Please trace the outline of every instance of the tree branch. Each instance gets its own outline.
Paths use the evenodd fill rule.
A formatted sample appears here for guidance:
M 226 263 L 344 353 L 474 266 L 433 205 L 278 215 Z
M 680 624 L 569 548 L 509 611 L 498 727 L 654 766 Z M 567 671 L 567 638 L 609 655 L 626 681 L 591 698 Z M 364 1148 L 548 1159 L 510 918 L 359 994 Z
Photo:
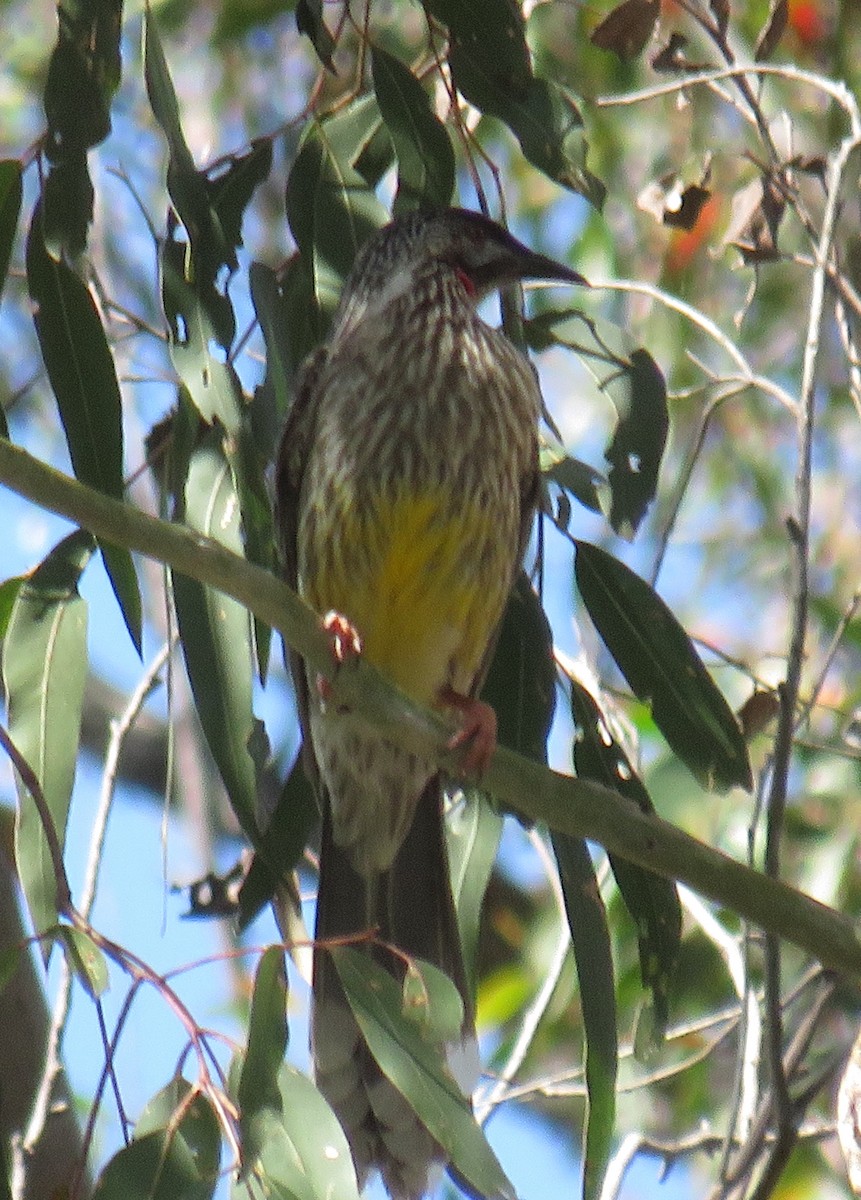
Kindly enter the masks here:
M 99 493 L 49 467 L 4 439 L 0 439 L 0 482 L 28 499 L 91 530 L 97 537 L 161 561 L 233 597 L 283 634 L 288 643 L 331 683 L 334 702 L 354 707 L 375 727 L 396 736 L 401 743 L 452 767 L 454 759 L 444 747 L 452 728 L 437 715 L 414 704 L 362 658 L 336 670 L 329 642 L 316 614 L 282 582 L 204 536 L 154 518 Z M 761 927 L 797 945 L 828 968 L 861 979 L 861 941 L 851 920 L 782 882 L 764 876 L 653 815 L 645 814 L 613 791 L 590 782 L 564 776 L 499 747 L 482 782 L 489 792 L 517 813 L 574 836 L 590 838 L 624 858 L 681 882 Z

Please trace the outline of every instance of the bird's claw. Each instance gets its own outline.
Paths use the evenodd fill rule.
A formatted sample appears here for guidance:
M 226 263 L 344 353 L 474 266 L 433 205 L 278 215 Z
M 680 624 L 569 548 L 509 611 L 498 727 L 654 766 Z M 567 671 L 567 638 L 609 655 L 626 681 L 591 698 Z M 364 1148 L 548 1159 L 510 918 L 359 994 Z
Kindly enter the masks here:
M 461 728 L 447 741 L 447 750 L 462 751 L 459 765 L 466 776 L 481 776 L 487 768 L 496 748 L 497 720 L 493 708 L 484 701 L 458 693 L 447 687 L 441 695 L 442 702 L 460 712 L 462 719 Z
M 326 613 L 321 622 L 321 626 L 331 639 L 331 653 L 337 668 L 347 662 L 360 656 L 362 652 L 361 638 L 356 628 L 347 617 L 333 610 Z M 327 679 L 320 675 L 317 678 L 317 687 L 321 700 L 325 703 L 331 696 L 331 685 Z

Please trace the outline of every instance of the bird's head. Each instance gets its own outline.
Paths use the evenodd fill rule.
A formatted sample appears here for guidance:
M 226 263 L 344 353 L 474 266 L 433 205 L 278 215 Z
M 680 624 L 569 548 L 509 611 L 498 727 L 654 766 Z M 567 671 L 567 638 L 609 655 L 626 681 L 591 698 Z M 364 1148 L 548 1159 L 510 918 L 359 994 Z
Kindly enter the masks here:
M 397 218 L 374 234 L 360 250 L 344 291 L 334 326 L 341 330 L 366 314 L 369 308 L 380 309 L 397 296 L 409 291 L 419 277 L 432 267 L 449 267 L 476 303 L 492 291 L 519 281 L 531 279 L 586 285 L 584 277 L 570 268 L 525 246 L 495 222 L 478 213 L 451 207 L 435 213 L 413 211 Z

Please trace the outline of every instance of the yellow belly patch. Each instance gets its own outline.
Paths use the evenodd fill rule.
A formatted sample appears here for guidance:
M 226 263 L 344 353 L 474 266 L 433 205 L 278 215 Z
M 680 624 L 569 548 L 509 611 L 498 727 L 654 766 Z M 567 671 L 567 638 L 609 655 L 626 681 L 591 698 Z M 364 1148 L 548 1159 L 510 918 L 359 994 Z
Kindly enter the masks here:
M 340 513 L 337 523 L 320 521 L 315 549 L 316 575 L 302 578 L 302 591 L 318 611 L 336 610 L 347 616 L 360 632 L 366 658 L 419 701 L 432 703 L 446 682 L 462 690 L 470 686 L 501 613 L 510 579 L 513 549 L 499 524 L 499 515 L 469 504 L 455 509 L 450 493 L 436 490 L 379 497 L 370 511 Z M 487 554 L 488 546 L 499 546 L 499 555 Z

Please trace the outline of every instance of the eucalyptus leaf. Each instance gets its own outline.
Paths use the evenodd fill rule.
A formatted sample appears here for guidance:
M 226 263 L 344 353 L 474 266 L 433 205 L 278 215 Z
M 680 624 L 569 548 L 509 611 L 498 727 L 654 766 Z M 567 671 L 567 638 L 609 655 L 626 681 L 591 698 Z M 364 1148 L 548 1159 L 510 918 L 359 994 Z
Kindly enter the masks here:
M 669 1017 L 669 989 L 680 951 L 682 914 L 675 882 L 611 854 L 609 858 L 622 898 L 636 926 L 642 983 L 651 990 L 654 1015 L 652 1034 L 656 1042 L 662 1039 Z M 572 714 L 577 731 L 573 748 L 573 761 L 577 777 L 601 783 L 628 798 L 643 812 L 651 813 L 655 811 L 650 795 L 619 744 L 612 734 L 595 700 L 587 690 L 575 680 L 570 680 Z
M 605 910 L 590 854 L 585 840 L 555 833 L 552 842 L 559 869 L 578 977 L 586 1047 L 585 1071 L 588 1102 L 585 1127 L 582 1195 L 585 1200 L 596 1200 L 600 1197 L 612 1147 L 616 1106 L 615 1091 L 618 1066 L 618 1040 L 612 951 Z
M 402 991 L 395 979 L 368 955 L 344 946 L 330 950 L 341 984 L 364 1039 L 383 1073 L 402 1095 L 450 1158 L 454 1169 L 478 1195 L 490 1198 L 514 1198 L 514 1192 L 471 1112 L 469 1104 L 443 1062 L 441 1052 L 424 1039 L 415 1024 L 402 1014 Z
M 124 497 L 123 464 L 122 404 L 114 362 L 95 303 L 87 286 L 67 264 L 49 253 L 44 240 L 41 204 L 36 204 L 27 241 L 26 260 L 28 284 L 34 307 L 34 320 L 41 351 L 60 413 L 76 478 L 119 501 Z M 100 546 L 108 574 L 133 643 L 140 654 L 142 627 L 142 610 L 139 586 L 129 551 L 102 542 Z
M 322 339 L 357 251 L 369 235 L 388 221 L 388 214 L 344 151 L 338 116 L 309 125 L 288 179 L 286 202 L 288 220 L 310 282 L 315 312 L 315 335 Z
M 217 765 L 236 816 L 253 845 L 258 835 L 257 788 L 255 765 L 249 746 L 256 727 L 252 708 L 253 644 L 248 610 L 234 600 L 183 575 L 173 573 L 173 593 L 184 656 L 194 699 L 206 739 Z M 218 431 L 212 431 L 193 453 L 185 491 L 185 519 L 191 527 L 213 538 L 237 553 L 242 553 L 238 499 L 228 463 L 222 451 Z
M 310 834 L 319 819 L 319 811 L 313 791 L 303 768 L 300 755 L 297 759 L 284 785 L 269 823 L 257 842 L 251 864 L 240 889 L 238 922 L 240 930 L 245 929 L 271 899 L 279 882 L 288 880 L 302 856 Z
M 79 744 L 84 687 L 87 674 L 87 605 L 78 592 L 78 581 L 94 550 L 94 539 L 88 534 L 79 530 L 60 542 L 18 590 L 3 645 L 3 670 L 10 739 L 35 774 L 50 814 L 59 847 L 63 847 Z M 58 882 L 40 815 L 26 785 L 16 772 L 19 801 L 16 825 L 16 863 L 35 931 L 40 935 L 56 924 Z
M 414 208 L 442 208 L 450 205 L 455 182 L 455 163 L 454 152 L 447 129 L 432 110 L 428 94 L 410 70 L 397 58 L 375 45 L 371 53 L 372 74 L 375 92 L 382 116 L 388 129 L 398 162 L 398 185 L 393 212 L 398 213 Z
M 632 571 L 608 553 L 589 543 L 576 541 L 576 583 L 594 625 L 637 697 L 651 706 L 653 719 L 668 743 L 704 788 L 726 790 L 734 785 L 750 790 L 752 777 L 746 744 L 735 716 L 705 668 L 686 633 L 658 594 Z
M 262 1126 L 257 1118 L 263 1109 L 281 1110 L 281 1099 L 278 1084 L 278 1076 L 287 1046 L 287 1025 L 286 1014 L 287 990 L 283 949 L 272 945 L 262 955 L 256 972 L 249 1022 L 248 1042 L 239 1077 L 237 1094 L 244 1151 L 251 1161 L 258 1159 L 262 1148 L 258 1141 Z

